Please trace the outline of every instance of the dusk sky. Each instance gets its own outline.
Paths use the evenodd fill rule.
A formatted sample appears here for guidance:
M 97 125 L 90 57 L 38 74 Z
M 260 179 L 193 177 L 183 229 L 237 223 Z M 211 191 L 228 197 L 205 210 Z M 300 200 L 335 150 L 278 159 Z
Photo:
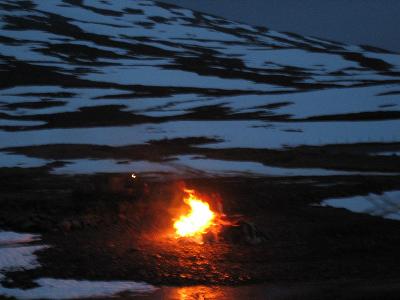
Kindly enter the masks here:
M 173 0 L 160 0 L 162 1 L 224 17 L 228 19 L 241 21 L 250 24 L 265 26 L 274 30 L 294 32 L 305 35 L 309 35 L 352 44 L 366 44 L 400 52 L 399 24 L 400 8 L 400 1 L 396 0 L 290 0 Z

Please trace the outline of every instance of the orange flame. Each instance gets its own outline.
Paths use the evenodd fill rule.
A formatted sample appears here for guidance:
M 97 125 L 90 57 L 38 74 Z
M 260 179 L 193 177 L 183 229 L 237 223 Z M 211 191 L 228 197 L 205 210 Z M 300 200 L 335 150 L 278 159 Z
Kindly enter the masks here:
M 201 240 L 203 234 L 207 232 L 213 224 L 215 217 L 215 213 L 211 210 L 209 205 L 207 202 L 203 201 L 196 195 L 194 190 L 184 189 L 186 195 L 183 199 L 185 203 L 189 205 L 191 210 L 188 214 L 180 216 L 179 219 L 174 222 L 175 234 L 177 238 L 182 237 L 188 237 Z

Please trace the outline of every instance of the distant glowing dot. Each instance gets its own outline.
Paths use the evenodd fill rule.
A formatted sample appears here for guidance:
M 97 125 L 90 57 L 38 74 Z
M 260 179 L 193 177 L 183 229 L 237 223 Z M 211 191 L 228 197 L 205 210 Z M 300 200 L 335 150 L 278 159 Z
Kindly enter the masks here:
M 137 177 L 133 172 L 131 176 L 133 179 L 136 179 Z

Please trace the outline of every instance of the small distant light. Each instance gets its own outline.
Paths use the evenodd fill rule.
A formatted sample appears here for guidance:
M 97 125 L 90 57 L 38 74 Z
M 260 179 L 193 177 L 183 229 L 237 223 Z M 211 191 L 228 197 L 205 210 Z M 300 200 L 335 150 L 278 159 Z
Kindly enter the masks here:
M 133 172 L 131 176 L 133 179 L 136 179 L 137 177 Z

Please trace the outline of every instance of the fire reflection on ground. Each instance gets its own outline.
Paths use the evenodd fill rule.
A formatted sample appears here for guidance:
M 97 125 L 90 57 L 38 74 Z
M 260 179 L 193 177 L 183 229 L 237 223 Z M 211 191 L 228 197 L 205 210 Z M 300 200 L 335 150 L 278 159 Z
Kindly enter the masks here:
M 194 286 L 196 287 L 184 287 L 177 289 L 176 290 L 176 295 L 171 295 L 172 297 L 176 296 L 176 299 L 183 300 L 189 300 L 218 299 L 222 299 L 222 297 L 226 297 L 228 295 L 222 295 L 224 294 L 220 289 L 213 287 L 208 287 L 202 286 L 198 287 Z
M 264 299 L 267 297 L 267 293 L 268 287 L 263 285 L 257 285 L 255 286 L 243 286 L 239 287 L 219 286 L 202 286 L 180 287 L 164 287 L 158 292 L 161 294 L 157 295 L 162 299 L 181 300 L 219 300 L 254 299 Z

